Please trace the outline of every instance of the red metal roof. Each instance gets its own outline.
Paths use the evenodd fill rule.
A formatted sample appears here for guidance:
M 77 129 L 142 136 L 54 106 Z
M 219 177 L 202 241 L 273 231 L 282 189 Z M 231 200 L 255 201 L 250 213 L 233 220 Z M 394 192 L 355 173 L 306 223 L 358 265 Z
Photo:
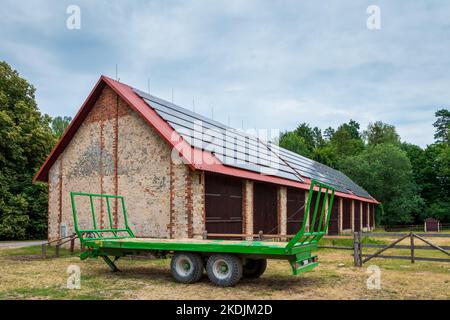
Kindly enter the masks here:
M 42 166 L 34 178 L 33 182 L 39 181 L 44 182 L 48 182 L 48 174 L 50 169 L 57 159 L 67 146 L 88 114 L 95 104 L 104 87 L 108 86 L 114 90 L 131 108 L 145 119 L 147 123 L 157 131 L 171 146 L 177 150 L 187 165 L 194 170 L 200 170 L 234 176 L 247 179 L 271 183 L 303 189 L 309 189 L 311 180 L 304 177 L 302 177 L 305 183 L 301 183 L 287 179 L 278 177 L 265 175 L 251 171 L 223 165 L 211 152 L 199 150 L 191 146 L 164 120 L 140 97 L 134 92 L 132 87 L 114 80 L 105 76 L 101 76 L 90 94 Z M 374 199 L 369 199 L 350 194 L 340 192 L 336 192 L 335 195 L 342 197 L 373 203 L 379 203 Z M 203 161 L 196 161 L 199 159 Z

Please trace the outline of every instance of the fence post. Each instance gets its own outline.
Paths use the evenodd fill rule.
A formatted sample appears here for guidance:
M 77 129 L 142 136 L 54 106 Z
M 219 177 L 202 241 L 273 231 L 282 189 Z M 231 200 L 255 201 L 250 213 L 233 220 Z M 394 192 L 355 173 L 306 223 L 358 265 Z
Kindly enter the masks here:
M 410 237 L 411 253 L 411 263 L 415 263 L 415 259 L 414 244 L 414 233 L 412 232 L 410 232 Z
M 58 258 L 60 255 L 60 244 L 58 244 L 60 243 L 56 244 L 55 249 L 55 256 Z
M 360 233 L 358 232 L 354 232 L 353 242 L 354 252 L 354 265 L 360 267 L 361 265 L 361 256 L 360 237 Z
M 70 251 L 72 255 L 74 252 L 75 243 L 75 239 L 73 236 L 70 242 Z

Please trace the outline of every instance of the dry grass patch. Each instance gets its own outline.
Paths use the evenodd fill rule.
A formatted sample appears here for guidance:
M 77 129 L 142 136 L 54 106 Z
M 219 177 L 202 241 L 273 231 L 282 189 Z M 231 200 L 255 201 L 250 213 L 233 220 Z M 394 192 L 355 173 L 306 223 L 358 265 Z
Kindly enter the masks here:
M 320 266 L 314 270 L 297 277 L 291 275 L 289 264 L 285 261 L 270 260 L 266 273 L 258 280 L 242 280 L 235 288 L 221 288 L 212 286 L 205 275 L 200 282 L 192 285 L 185 285 L 174 282 L 169 273 L 169 259 L 148 260 L 136 259 L 120 259 L 118 265 L 123 271 L 119 273 L 110 273 L 107 267 L 101 259 L 93 259 L 82 261 L 63 250 L 61 258 L 42 259 L 39 255 L 39 247 L 16 249 L 0 249 L 0 298 L 5 299 L 227 299 L 376 299 L 450 299 L 450 263 L 422 262 L 411 264 L 407 261 L 397 260 L 374 260 L 367 264 L 377 264 L 381 269 L 381 290 L 368 290 L 366 282 L 369 275 L 366 271 L 367 266 L 360 268 L 353 267 L 353 259 L 350 251 L 320 250 L 319 254 Z M 72 264 L 80 265 L 81 271 L 81 290 L 66 289 L 67 267 Z M 433 251 L 427 252 L 426 256 L 441 254 Z M 404 250 L 403 254 L 407 255 L 409 250 Z

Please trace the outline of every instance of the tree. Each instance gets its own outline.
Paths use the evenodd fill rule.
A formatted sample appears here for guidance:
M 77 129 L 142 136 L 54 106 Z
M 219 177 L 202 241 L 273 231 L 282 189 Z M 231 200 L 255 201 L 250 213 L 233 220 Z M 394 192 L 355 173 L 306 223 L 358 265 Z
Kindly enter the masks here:
M 296 135 L 302 139 L 304 143 L 308 150 L 309 155 L 310 154 L 312 153 L 315 146 L 315 141 L 314 132 L 312 128 L 306 123 L 301 123 L 296 129 L 294 132 Z
M 68 116 L 64 116 L 64 117 L 59 116 L 52 119 L 51 126 L 53 133 L 55 136 L 55 137 L 59 139 L 62 135 L 70 123 L 72 119 L 72 118 Z
M 311 151 L 310 151 L 308 146 L 305 142 L 304 138 L 301 137 L 294 132 L 286 132 L 281 134 L 279 141 L 279 146 L 296 153 L 302 155 L 306 157 L 311 157 Z
M 384 211 L 381 222 L 388 225 L 410 223 L 414 221 L 415 217 L 421 210 L 423 203 L 414 180 L 411 164 L 405 152 L 398 147 L 390 144 L 380 144 L 365 150 L 359 155 L 349 157 L 343 160 L 340 165 L 341 170 L 357 183 L 364 188 L 379 201 L 383 203 Z
M 352 139 L 361 139 L 361 136 L 359 131 L 360 129 L 360 124 L 354 120 L 350 119 L 351 120 L 347 123 L 342 124 L 338 129 L 343 129 L 347 131 L 350 135 Z
M 49 126 L 50 117 L 39 112 L 35 100 L 35 88 L 24 79 L 5 62 L 0 62 L 0 239 L 18 239 L 44 237 L 46 233 L 47 191 L 43 184 L 32 185 L 32 178 L 43 162 L 55 143 L 55 139 Z
M 323 133 L 324 138 L 326 141 L 330 141 L 332 138 L 335 132 L 335 131 L 332 127 L 328 127 L 328 128 L 324 130 L 324 135 Z
M 433 125 L 436 129 L 436 131 L 434 137 L 437 142 L 442 142 L 449 143 L 450 141 L 450 111 L 446 109 L 440 109 L 434 114 L 437 119 Z
M 334 133 L 331 139 L 331 143 L 336 151 L 336 156 L 341 159 L 361 153 L 364 149 L 364 143 L 359 132 L 359 124 L 353 120 L 350 120 L 349 123 L 345 123 L 338 127 L 338 128 Z
M 363 135 L 369 146 L 372 146 L 384 143 L 387 143 L 399 146 L 400 144 L 400 137 L 396 131 L 395 126 L 384 123 L 378 120 L 377 122 L 369 124 L 367 130 L 364 131 Z

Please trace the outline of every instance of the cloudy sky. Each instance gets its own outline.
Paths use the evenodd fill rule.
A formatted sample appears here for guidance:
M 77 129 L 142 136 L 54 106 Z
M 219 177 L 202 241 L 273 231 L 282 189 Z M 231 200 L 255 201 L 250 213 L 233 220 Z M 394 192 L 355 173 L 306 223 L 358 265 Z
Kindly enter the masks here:
M 258 128 L 287 130 L 295 128 L 302 121 L 323 129 L 354 119 L 364 127 L 370 122 L 381 120 L 396 126 L 403 140 L 424 146 L 433 142 L 434 113 L 438 108 L 450 106 L 450 1 L 298 1 L 208 0 L 186 1 L 16 1 L 0 0 L 0 59 L 8 62 L 37 88 L 37 98 L 40 110 L 51 115 L 74 115 L 102 73 L 114 78 L 117 63 L 120 81 L 147 91 L 150 78 L 150 93 L 171 101 L 173 88 L 175 103 L 191 109 L 195 99 L 195 111 L 210 117 L 214 108 L 214 118 L 235 127 Z M 377 4 L 381 10 L 381 30 L 369 30 L 366 25 L 368 5 Z M 67 29 L 67 7 L 73 4 L 81 8 L 81 30 Z

